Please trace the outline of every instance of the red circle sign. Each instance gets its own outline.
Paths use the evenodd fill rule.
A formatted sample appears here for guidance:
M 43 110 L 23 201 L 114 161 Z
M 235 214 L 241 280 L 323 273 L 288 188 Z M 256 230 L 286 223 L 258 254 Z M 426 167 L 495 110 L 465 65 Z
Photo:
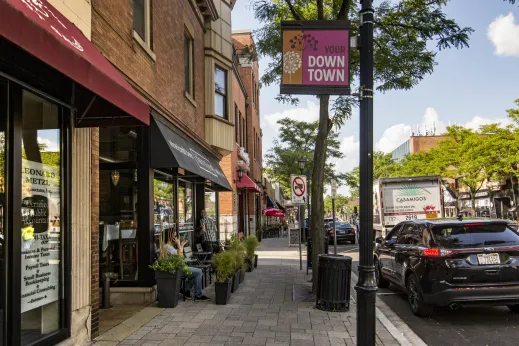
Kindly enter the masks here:
M 294 193 L 297 197 L 300 197 L 304 195 L 306 189 L 306 185 L 301 177 L 297 177 L 293 180 L 292 185 L 292 189 Z M 297 192 L 299 191 L 300 193 Z

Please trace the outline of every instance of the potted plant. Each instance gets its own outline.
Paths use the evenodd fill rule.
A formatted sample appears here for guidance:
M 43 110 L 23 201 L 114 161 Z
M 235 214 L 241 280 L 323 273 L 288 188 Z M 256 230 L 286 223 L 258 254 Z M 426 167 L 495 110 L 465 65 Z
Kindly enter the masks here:
M 247 255 L 246 259 L 248 266 L 247 271 L 252 272 L 253 268 L 257 266 L 257 256 L 255 253 L 256 249 L 259 245 L 259 242 L 255 235 L 249 235 L 244 241 L 244 245 L 246 249 L 246 255 Z
M 216 273 L 215 290 L 215 301 L 217 305 L 226 305 L 230 297 L 231 291 L 231 276 L 235 271 L 236 261 L 235 257 L 232 253 L 228 251 L 224 251 L 214 255 L 213 260 L 213 265 L 215 269 Z
M 150 267 L 151 269 L 155 270 L 155 276 L 157 283 L 158 303 L 161 308 L 173 308 L 177 306 L 180 289 L 181 278 L 186 274 L 191 274 L 190 270 L 185 262 L 183 257 L 178 255 L 170 255 L 166 254 L 166 255 L 157 259 Z
M 242 274 L 241 273 L 243 265 L 245 261 L 246 254 L 245 252 L 245 248 L 241 242 L 236 236 L 231 239 L 231 252 L 235 258 L 236 263 L 235 264 L 235 272 L 233 276 L 233 280 L 232 293 L 234 293 L 239 287 L 240 279 Z

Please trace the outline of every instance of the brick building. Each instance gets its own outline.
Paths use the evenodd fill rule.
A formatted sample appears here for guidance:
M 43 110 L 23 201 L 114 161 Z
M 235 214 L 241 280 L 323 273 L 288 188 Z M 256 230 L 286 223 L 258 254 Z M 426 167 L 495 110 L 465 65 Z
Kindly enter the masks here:
M 220 231 L 222 236 L 226 238 L 238 232 L 245 234 L 255 234 L 257 225 L 261 224 L 261 212 L 264 207 L 264 202 L 262 196 L 262 147 L 260 122 L 259 95 L 259 68 L 257 60 L 251 52 L 255 49 L 251 31 L 233 31 L 233 105 L 235 129 L 234 133 L 235 149 L 233 153 L 222 160 L 221 165 L 227 177 L 233 183 L 233 192 L 220 193 Z

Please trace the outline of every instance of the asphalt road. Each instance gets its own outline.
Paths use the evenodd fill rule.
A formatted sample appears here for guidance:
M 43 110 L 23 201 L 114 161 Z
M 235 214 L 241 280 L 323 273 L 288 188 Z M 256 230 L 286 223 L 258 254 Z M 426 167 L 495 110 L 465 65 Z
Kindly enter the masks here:
M 514 346 L 519 345 L 519 314 L 513 314 L 505 307 L 471 308 L 462 308 L 456 311 L 451 311 L 446 308 L 437 308 L 431 318 L 420 318 L 413 315 L 410 310 L 405 294 L 392 285 L 387 289 L 379 289 L 377 297 L 382 300 L 426 343 L 431 346 L 465 345 L 484 346 Z M 353 270 L 358 276 L 358 262 L 353 262 Z M 350 246 L 349 252 L 354 253 Z

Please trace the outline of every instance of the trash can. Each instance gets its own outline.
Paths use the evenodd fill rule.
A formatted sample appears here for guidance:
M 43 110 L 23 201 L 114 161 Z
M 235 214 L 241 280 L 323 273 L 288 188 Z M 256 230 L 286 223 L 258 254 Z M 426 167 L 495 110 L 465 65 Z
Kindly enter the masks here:
M 319 256 L 319 269 L 317 285 L 316 308 L 320 310 L 338 312 L 345 311 L 349 311 L 351 271 L 353 258 L 341 255 L 330 255 L 324 254 Z
M 312 240 L 310 236 L 307 239 L 307 268 L 312 268 Z M 325 245 L 324 243 L 325 249 L 325 254 L 328 254 L 329 252 L 329 237 L 327 236 L 325 236 Z

